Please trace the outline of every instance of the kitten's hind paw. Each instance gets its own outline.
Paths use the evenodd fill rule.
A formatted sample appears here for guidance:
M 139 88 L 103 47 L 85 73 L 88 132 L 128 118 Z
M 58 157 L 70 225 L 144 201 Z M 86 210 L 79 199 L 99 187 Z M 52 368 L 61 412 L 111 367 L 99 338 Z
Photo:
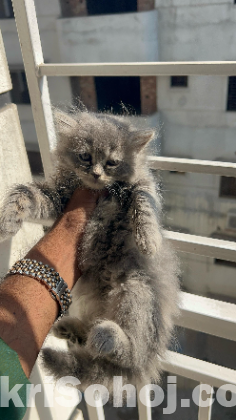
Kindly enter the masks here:
M 53 367 L 56 361 L 56 351 L 50 348 L 45 347 L 47 348 L 42 349 L 41 354 L 41 358 L 45 367 L 49 369 L 50 369 L 53 364 Z
M 130 344 L 128 339 L 123 330 L 115 322 L 106 320 L 94 326 L 91 330 L 86 344 L 86 348 L 90 354 L 94 357 L 102 356 L 111 360 L 117 360 L 129 353 L 130 348 Z
M 115 348 L 115 338 L 114 333 L 111 328 L 110 328 L 102 323 L 94 327 L 92 332 L 89 337 L 89 341 L 88 345 L 91 353 L 94 355 L 99 355 L 103 354 L 105 355 L 113 352 Z
M 69 340 L 71 336 L 71 332 L 69 331 L 68 330 L 66 325 L 64 325 L 63 321 L 62 323 L 63 319 L 62 321 L 58 321 L 53 327 L 52 331 L 53 331 L 54 336 L 60 339 L 64 339 Z
M 68 357 L 70 357 L 70 353 L 68 352 L 56 350 L 49 348 L 43 348 L 40 354 L 43 365 L 46 371 L 51 374 L 57 379 L 61 378 L 63 376 L 72 375 L 73 373 L 73 369 L 70 365 L 74 364 L 73 363 L 73 357 L 70 358 L 70 363 L 68 363 Z
M 68 317 L 64 317 L 64 318 L 56 323 L 53 327 L 53 333 L 57 338 L 69 340 L 72 343 L 84 344 L 86 340 L 86 330 L 84 324 L 77 318 Z

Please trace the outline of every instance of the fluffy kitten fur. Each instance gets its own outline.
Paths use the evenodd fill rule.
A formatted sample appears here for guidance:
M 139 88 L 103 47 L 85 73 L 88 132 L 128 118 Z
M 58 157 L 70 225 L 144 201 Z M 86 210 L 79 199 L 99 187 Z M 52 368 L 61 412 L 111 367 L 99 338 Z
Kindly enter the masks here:
M 163 237 L 160 221 L 161 211 L 161 198 L 153 177 L 148 168 L 145 147 L 155 134 L 152 130 L 137 130 L 125 117 L 76 111 L 73 115 L 56 111 L 56 119 L 59 136 L 58 146 L 56 151 L 57 163 L 54 175 L 48 182 L 16 186 L 7 196 L 0 214 L 0 237 L 4 238 L 16 233 L 26 218 L 55 218 L 61 213 L 76 187 L 83 186 L 96 190 L 107 188 L 109 192 L 108 196 L 100 199 L 99 203 L 87 225 L 81 249 L 81 264 L 83 274 L 74 289 L 74 302 L 72 310 L 76 317 L 66 316 L 54 325 L 53 330 L 55 336 L 68 340 L 68 351 L 62 351 L 44 347 L 42 354 L 45 368 L 57 378 L 69 375 L 79 378 L 83 390 L 92 383 L 104 384 L 111 392 L 113 376 L 123 376 L 123 383 L 131 383 L 157 381 L 161 370 L 160 363 L 170 339 L 177 308 L 179 286 L 178 281 L 178 263 L 174 254 Z

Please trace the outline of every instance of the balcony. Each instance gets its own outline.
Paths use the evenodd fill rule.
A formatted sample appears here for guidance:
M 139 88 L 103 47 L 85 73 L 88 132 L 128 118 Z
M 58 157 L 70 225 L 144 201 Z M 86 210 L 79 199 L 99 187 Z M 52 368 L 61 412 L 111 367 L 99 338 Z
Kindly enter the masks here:
M 125 19 L 133 19 L 132 24 L 143 47 L 138 51 L 123 54 L 121 43 L 114 52 L 112 45 L 119 33 L 124 16 L 114 16 L 114 33 L 109 40 L 109 46 L 105 39 L 108 35 L 103 33 L 100 17 L 78 18 L 58 20 L 58 30 L 64 44 L 62 54 L 67 64 L 44 64 L 36 17 L 32 1 L 14 0 L 15 13 L 32 103 L 35 124 L 46 177 L 50 175 L 51 166 L 50 153 L 55 143 L 55 133 L 46 77 L 89 75 L 94 76 L 109 76 L 144 75 L 154 76 L 210 74 L 231 75 L 236 74 L 236 62 L 190 63 L 159 63 L 156 56 L 145 56 L 145 40 L 154 33 L 149 29 L 156 27 L 156 12 L 149 12 L 127 15 Z M 182 316 L 175 322 L 179 327 L 227 340 L 236 341 L 236 308 L 234 304 L 183 292 L 180 307 Z M 202 384 L 200 390 L 207 384 L 210 397 L 214 387 L 218 388 L 227 384 L 236 386 L 236 373 L 232 369 L 176 352 L 168 352 L 163 368 L 172 378 L 176 375 Z M 178 251 L 187 253 L 193 257 L 200 256 L 236 262 L 236 245 L 231 241 L 171 231 L 166 233 L 166 237 L 171 241 Z M 150 165 L 154 170 L 171 171 L 236 177 L 236 163 L 184 158 L 154 157 L 150 156 Z M 18 157 L 14 152 L 19 146 L 21 151 L 21 164 L 25 171 L 22 181 L 31 179 L 15 108 L 13 104 L 10 108 L 5 109 L 6 114 L 0 114 L 1 121 L 5 128 L 4 145 L 10 135 L 14 141 L 11 156 L 8 147 L 6 157 L 1 175 L 6 187 L 15 182 L 19 182 L 19 175 L 17 171 L 11 171 L 12 160 L 16 166 Z M 81 48 L 80 54 L 76 56 L 74 44 L 77 50 L 89 42 L 91 34 L 81 22 L 87 19 L 94 19 L 95 24 L 102 53 L 96 54 L 96 48 L 91 42 L 91 48 L 88 53 Z M 25 230 L 4 248 L 4 265 L 10 265 L 24 240 Z M 152 418 L 151 407 L 139 401 L 139 420 L 148 420 Z M 90 420 L 100 420 L 104 418 L 102 407 L 88 407 Z M 211 419 L 211 406 L 200 406 L 198 414 L 199 420 Z M 140 39 L 142 25 L 148 16 L 152 16 L 144 39 Z M 42 235 L 42 230 L 40 226 L 33 228 L 29 225 L 24 228 L 28 234 L 34 232 L 33 236 Z M 1 93 L 10 89 L 5 59 L 4 72 L 7 84 Z M 39 403 L 31 418 L 35 420 L 42 410 Z M 32 381 L 42 380 L 40 370 L 36 369 Z M 52 419 L 56 413 L 49 409 L 43 418 Z M 11 135 L 13 116 L 15 124 L 16 136 Z M 153 41 L 153 53 L 157 53 L 157 44 Z M 104 28 L 110 28 L 110 16 Z M 138 45 L 133 37 L 133 49 Z M 227 360 L 227 346 L 224 349 Z M 67 419 L 70 413 L 63 413 Z M 146 61 L 146 63 L 136 63 L 136 61 Z M 148 403 L 148 394 L 144 400 Z

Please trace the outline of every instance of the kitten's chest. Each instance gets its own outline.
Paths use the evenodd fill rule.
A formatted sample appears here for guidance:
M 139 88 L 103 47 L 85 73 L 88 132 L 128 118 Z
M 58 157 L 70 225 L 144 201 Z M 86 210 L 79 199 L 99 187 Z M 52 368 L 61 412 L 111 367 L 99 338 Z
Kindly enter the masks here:
M 98 258 L 102 258 L 110 255 L 114 251 L 118 253 L 122 251 L 122 247 L 126 244 L 128 238 L 132 232 L 132 210 L 131 206 L 132 202 L 130 194 L 123 194 L 120 196 L 114 196 L 109 198 L 109 200 L 104 200 L 98 207 L 91 221 L 88 225 L 85 241 L 85 249 L 94 255 L 97 254 Z

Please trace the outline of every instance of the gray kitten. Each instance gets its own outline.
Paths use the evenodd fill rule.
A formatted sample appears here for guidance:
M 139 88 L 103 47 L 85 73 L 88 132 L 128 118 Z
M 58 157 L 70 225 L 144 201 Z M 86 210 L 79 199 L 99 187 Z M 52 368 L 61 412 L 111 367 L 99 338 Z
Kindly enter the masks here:
M 17 186 L 8 194 L 0 215 L 0 237 L 4 238 L 17 232 L 26 218 L 55 218 L 61 213 L 76 187 L 88 187 L 94 190 L 100 190 L 106 188 L 109 192 L 106 197 L 101 198 L 87 226 L 80 252 L 81 256 L 80 264 L 83 272 L 74 289 L 74 302 L 72 310 L 76 317 L 66 316 L 54 325 L 53 330 L 55 336 L 68 340 L 68 351 L 60 351 L 45 347 L 42 352 L 43 362 L 48 371 L 57 378 L 70 375 L 79 378 L 82 384 L 82 389 L 93 383 L 105 385 L 111 392 L 113 376 L 123 376 L 123 383 L 131 383 L 157 381 L 161 370 L 161 363 L 171 336 L 174 317 L 177 313 L 179 285 L 178 278 L 178 261 L 163 236 L 160 222 L 161 210 L 161 197 L 147 163 L 146 146 L 156 133 L 152 130 L 138 130 L 128 122 L 126 117 L 77 111 L 73 114 L 55 113 L 59 136 L 57 151 L 57 165 L 54 176 L 48 182 Z

